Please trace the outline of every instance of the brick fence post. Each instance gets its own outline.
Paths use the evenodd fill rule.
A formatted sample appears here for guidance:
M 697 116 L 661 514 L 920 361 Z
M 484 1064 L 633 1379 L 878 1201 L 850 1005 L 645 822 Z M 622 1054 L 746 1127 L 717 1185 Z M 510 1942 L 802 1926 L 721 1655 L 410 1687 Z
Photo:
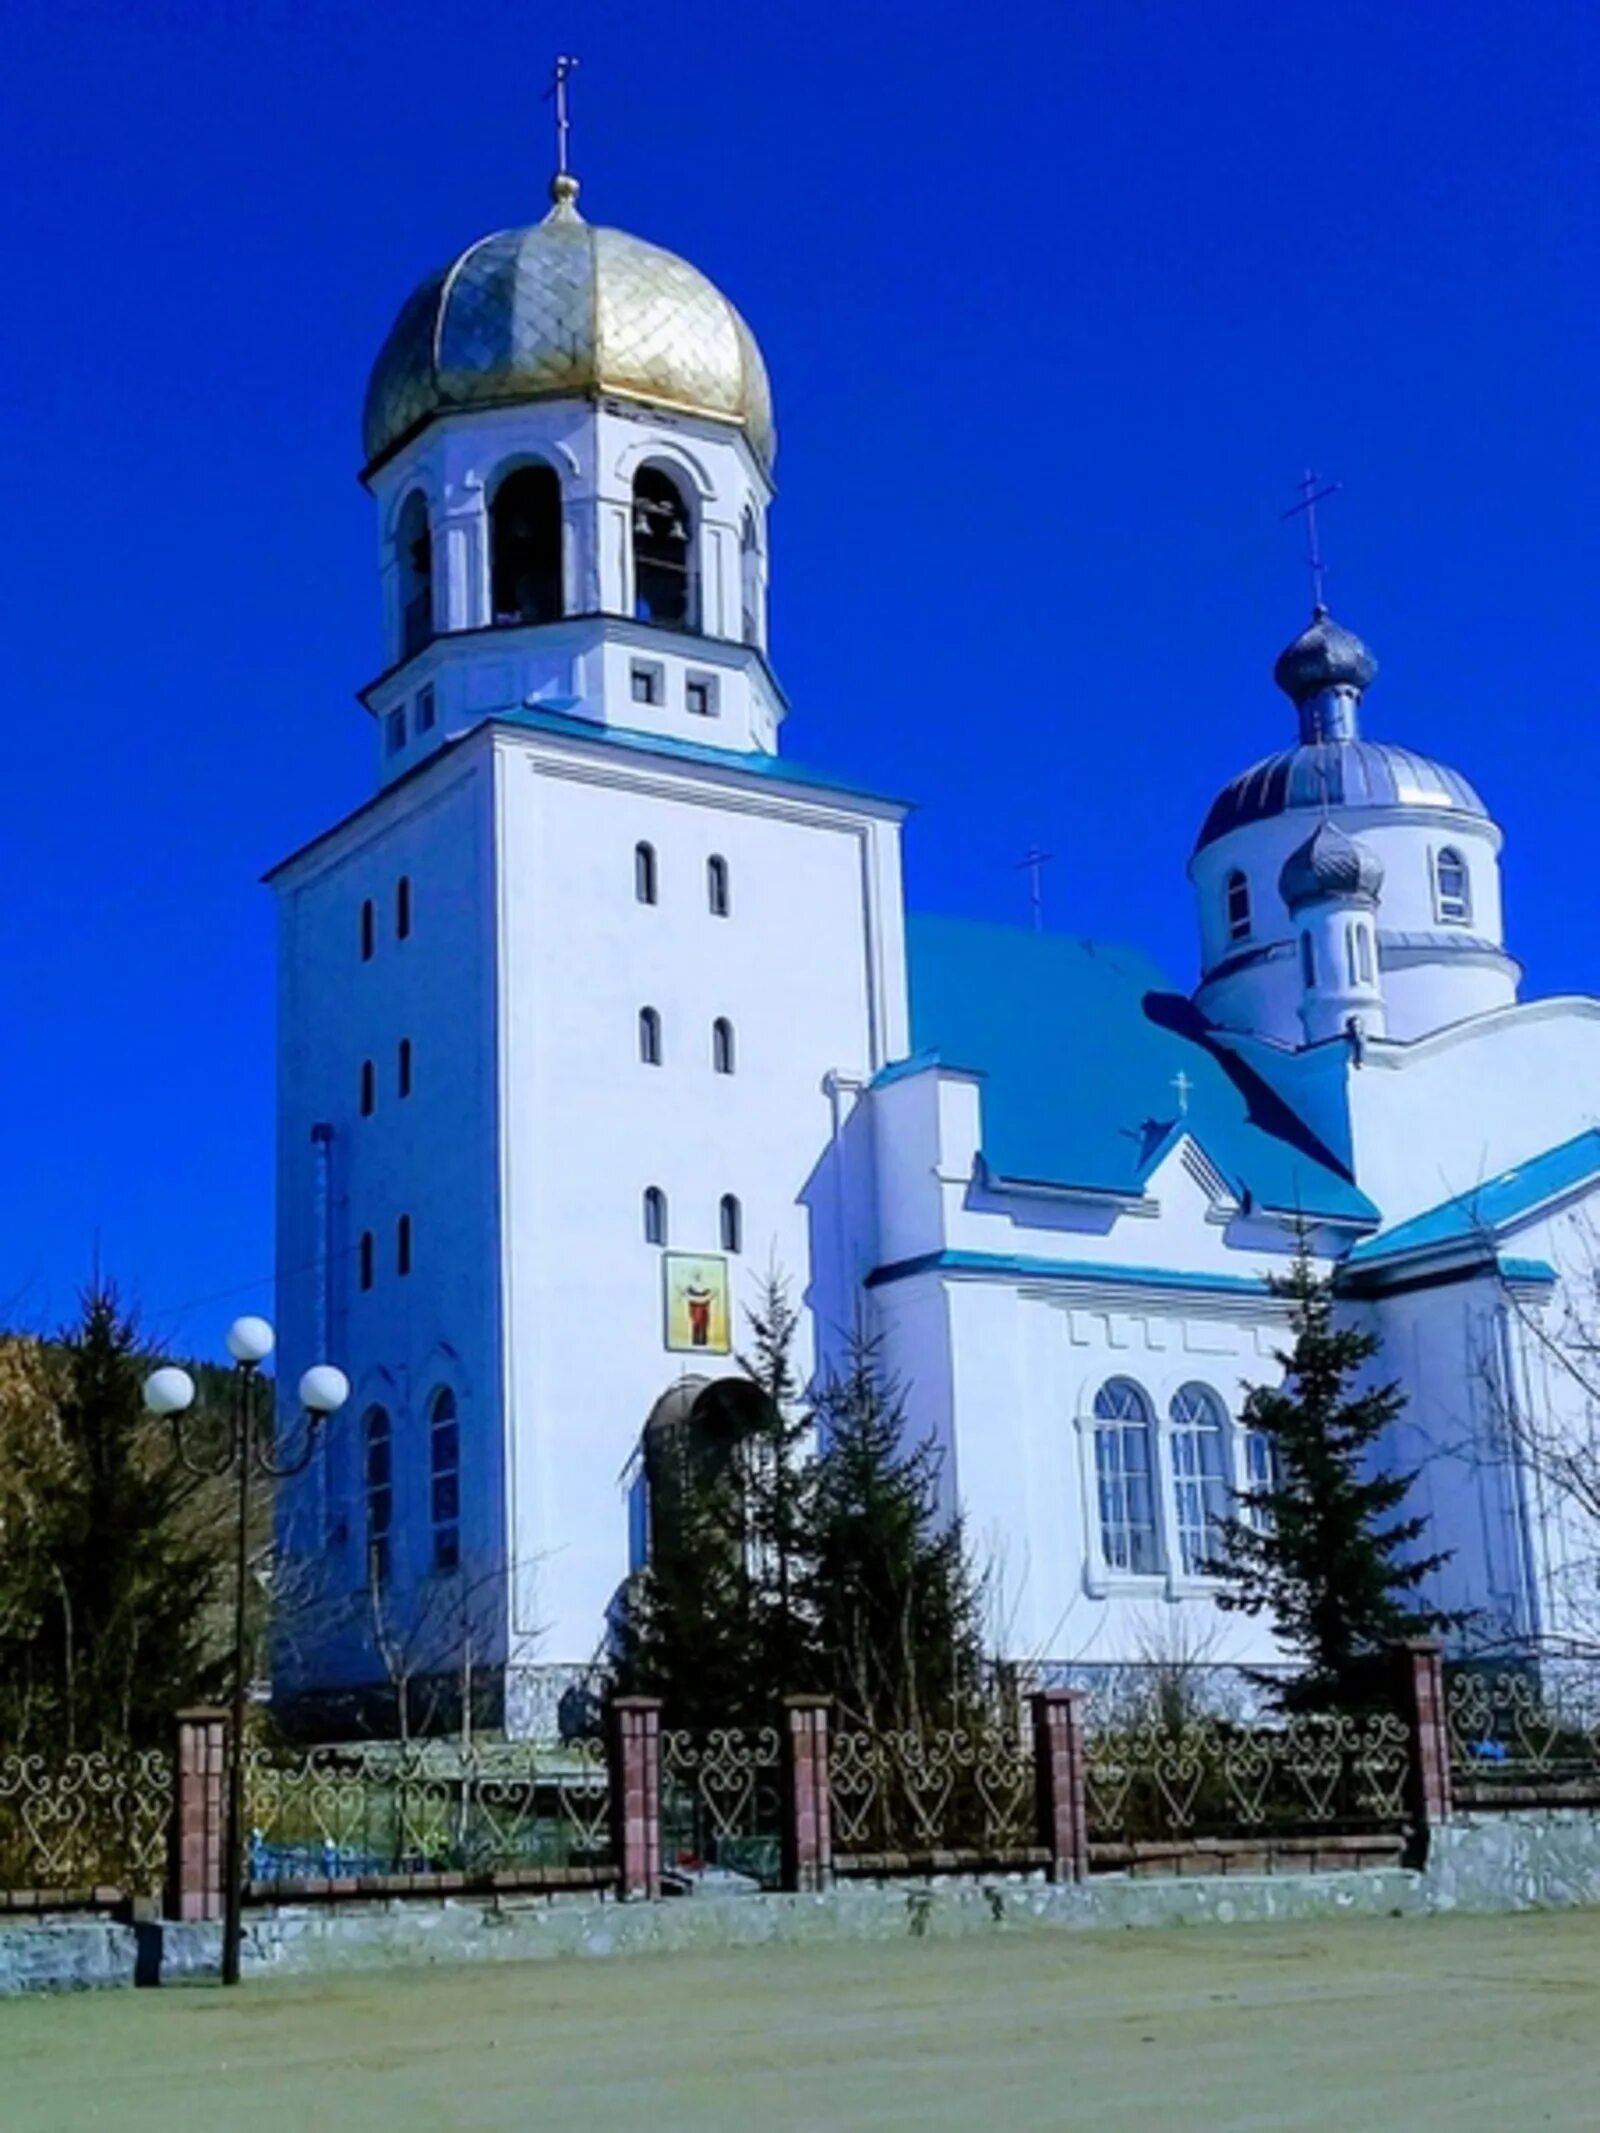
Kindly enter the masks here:
M 1051 1882 L 1086 1881 L 1089 1870 L 1083 1710 L 1083 1692 L 1074 1690 L 1045 1690 L 1030 1696 L 1035 1771 L 1037 1843 L 1049 1853 L 1048 1875 Z
M 176 1774 L 170 1847 L 169 1893 L 172 1916 L 181 1921 L 219 1920 L 223 1911 L 223 1854 L 228 1735 L 228 1714 L 216 1708 L 195 1708 L 177 1714 Z
M 784 1720 L 781 1738 L 782 1814 L 782 1885 L 787 1891 L 814 1892 L 831 1887 L 833 1875 L 829 1757 L 829 1700 L 820 1696 L 790 1695 L 784 1699 Z
M 614 1860 L 618 1871 L 618 1896 L 623 1901 L 658 1897 L 661 1877 L 660 1699 L 643 1696 L 613 1697 L 610 1707 L 609 1778 Z
M 1409 1737 L 1408 1804 L 1420 1846 L 1425 1850 L 1430 1831 L 1449 1820 L 1452 1812 L 1452 1762 L 1442 1656 L 1438 1643 L 1418 1638 L 1392 1647 L 1397 1679 L 1397 1705 Z

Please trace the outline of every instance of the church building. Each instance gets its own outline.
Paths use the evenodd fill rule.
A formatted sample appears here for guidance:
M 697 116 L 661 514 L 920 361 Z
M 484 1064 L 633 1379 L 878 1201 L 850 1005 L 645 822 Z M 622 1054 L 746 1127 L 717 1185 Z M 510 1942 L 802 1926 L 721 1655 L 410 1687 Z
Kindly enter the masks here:
M 1600 1172 L 1600 1002 L 1521 1001 L 1501 922 L 1500 830 L 1465 776 L 1382 737 L 1372 653 L 1320 607 L 1278 660 L 1262 738 L 1285 744 L 1222 788 L 1189 860 L 1200 942 L 1198 984 L 1181 992 L 1136 949 L 905 911 L 899 849 L 907 803 L 808 767 L 790 751 L 786 701 L 767 643 L 767 559 L 776 429 L 761 349 L 735 307 L 688 262 L 581 215 L 576 181 L 559 175 L 544 220 L 475 242 L 409 296 L 374 364 L 364 412 L 365 480 L 375 507 L 387 663 L 362 694 L 375 739 L 374 796 L 271 873 L 280 913 L 279 1318 L 283 1383 L 324 1355 L 348 1369 L 354 1399 L 279 1507 L 284 1558 L 306 1593 L 277 1662 L 286 1695 L 366 1689 L 395 1667 L 471 1666 L 509 1727 L 533 1725 L 542 1670 L 602 1654 L 614 1598 L 649 1543 L 638 1450 L 652 1416 L 682 1417 L 737 1366 L 745 1313 L 776 1266 L 804 1306 L 802 1367 L 823 1363 L 859 1319 L 875 1333 L 994 1581 L 996 1645 L 1014 1659 L 1272 1658 L 1264 1625 L 1218 1609 L 1203 1567 L 1235 1491 L 1266 1478 L 1271 1449 L 1240 1423 L 1245 1385 L 1274 1378 L 1286 1311 L 1268 1285 L 1304 1239 L 1409 1395 L 1390 1447 L 1449 1561 L 1433 1596 L 1515 1640 L 1559 1636 L 1590 1573 L 1569 1520 L 1516 1449 L 1518 1416 L 1585 1419 L 1551 1352 Z

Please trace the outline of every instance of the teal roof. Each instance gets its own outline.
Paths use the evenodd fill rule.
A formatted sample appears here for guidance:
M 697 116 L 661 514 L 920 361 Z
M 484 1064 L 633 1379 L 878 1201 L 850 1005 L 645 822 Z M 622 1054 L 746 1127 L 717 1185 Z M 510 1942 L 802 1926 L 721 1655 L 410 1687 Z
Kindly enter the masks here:
M 970 921 L 913 915 L 907 923 L 913 1050 L 927 1064 L 982 1076 L 982 1157 L 991 1177 L 1012 1183 L 1135 1196 L 1181 1132 L 1188 1131 L 1244 1204 L 1367 1225 L 1378 1213 L 1326 1146 L 1265 1082 L 1209 1036 L 1207 1024 L 1187 999 L 1170 991 L 1159 968 L 1138 950 Z
M 946 1275 L 1083 1284 L 1096 1283 L 1149 1288 L 1165 1292 L 1201 1293 L 1263 1297 L 1271 1293 L 1271 1284 L 1265 1276 L 1234 1275 L 1070 1260 L 1056 1261 L 1037 1256 L 1000 1254 L 958 1249 L 945 1249 L 878 1266 L 866 1278 L 867 1287 L 884 1286 L 931 1272 Z
M 1348 1265 L 1354 1269 L 1435 1252 L 1446 1252 L 1479 1243 L 1487 1250 L 1501 1233 L 1531 1218 L 1543 1208 L 1600 1180 L 1600 1129 L 1590 1129 L 1426 1211 L 1360 1242 L 1349 1255 Z

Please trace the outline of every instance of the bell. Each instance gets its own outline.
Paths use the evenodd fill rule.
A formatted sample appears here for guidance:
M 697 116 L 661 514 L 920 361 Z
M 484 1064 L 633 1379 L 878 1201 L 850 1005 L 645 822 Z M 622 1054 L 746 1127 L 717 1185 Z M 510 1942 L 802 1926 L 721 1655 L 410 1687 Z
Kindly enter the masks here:
M 647 535 L 651 530 L 650 516 L 646 506 L 638 505 L 635 510 L 633 522 L 633 531 L 639 535 Z
M 680 543 L 687 543 L 689 537 L 687 528 L 683 521 L 675 517 L 670 521 L 668 529 L 669 537 Z

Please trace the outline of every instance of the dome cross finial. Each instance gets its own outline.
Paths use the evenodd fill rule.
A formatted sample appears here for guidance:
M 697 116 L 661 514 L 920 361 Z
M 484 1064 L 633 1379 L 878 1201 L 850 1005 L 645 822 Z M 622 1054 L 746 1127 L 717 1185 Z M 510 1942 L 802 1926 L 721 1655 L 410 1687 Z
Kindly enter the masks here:
M 568 82 L 572 73 L 581 63 L 577 55 L 556 55 L 553 65 L 551 86 L 544 99 L 553 102 L 556 143 L 556 169 L 551 186 L 552 197 L 558 205 L 576 199 L 577 183 L 572 176 L 569 163 L 570 117 Z
M 1301 499 L 1280 516 L 1285 520 L 1304 514 L 1306 533 L 1306 563 L 1311 581 L 1314 619 L 1327 614 L 1325 598 L 1325 567 L 1320 546 L 1315 506 L 1339 492 L 1343 483 L 1331 482 L 1318 486 L 1320 478 L 1309 468 L 1303 472 L 1300 484 Z

